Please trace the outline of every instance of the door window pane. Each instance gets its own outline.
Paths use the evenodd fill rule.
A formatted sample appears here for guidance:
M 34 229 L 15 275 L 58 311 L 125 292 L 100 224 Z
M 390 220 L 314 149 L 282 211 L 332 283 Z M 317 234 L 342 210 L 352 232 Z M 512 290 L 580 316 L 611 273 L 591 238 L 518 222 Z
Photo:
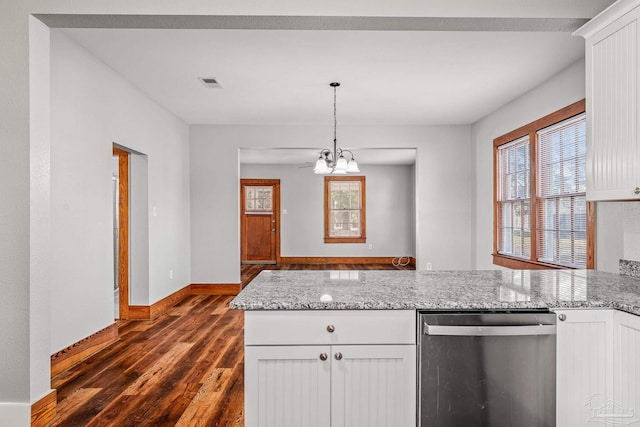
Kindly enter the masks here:
M 273 190 L 271 186 L 245 186 L 245 213 L 271 213 L 273 204 Z

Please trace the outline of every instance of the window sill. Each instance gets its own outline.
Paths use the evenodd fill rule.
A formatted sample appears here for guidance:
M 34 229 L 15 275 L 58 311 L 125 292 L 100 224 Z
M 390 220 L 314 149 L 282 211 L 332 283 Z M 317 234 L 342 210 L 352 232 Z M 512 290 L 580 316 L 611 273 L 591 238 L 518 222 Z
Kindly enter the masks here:
M 493 264 L 496 265 L 512 269 L 529 269 L 527 270 L 536 269 L 576 269 L 572 267 L 561 266 L 550 264 L 521 259 L 507 256 L 500 254 L 493 254 Z
M 340 238 L 336 237 L 330 238 L 332 237 L 325 237 L 324 239 L 324 243 L 366 243 L 366 238 L 356 237 L 344 237 Z

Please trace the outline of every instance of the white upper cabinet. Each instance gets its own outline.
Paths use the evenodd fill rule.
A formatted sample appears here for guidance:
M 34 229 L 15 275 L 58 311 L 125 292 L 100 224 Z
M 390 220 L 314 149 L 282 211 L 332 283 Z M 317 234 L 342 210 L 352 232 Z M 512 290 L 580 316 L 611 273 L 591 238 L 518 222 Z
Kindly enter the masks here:
M 638 19 L 640 18 L 640 0 L 627 1 L 620 0 L 578 30 L 575 34 L 584 37 L 586 41 L 586 93 L 587 129 L 587 200 L 627 200 L 640 199 L 640 137 L 638 130 L 640 111 L 638 104 L 640 97 L 640 53 L 640 31 Z

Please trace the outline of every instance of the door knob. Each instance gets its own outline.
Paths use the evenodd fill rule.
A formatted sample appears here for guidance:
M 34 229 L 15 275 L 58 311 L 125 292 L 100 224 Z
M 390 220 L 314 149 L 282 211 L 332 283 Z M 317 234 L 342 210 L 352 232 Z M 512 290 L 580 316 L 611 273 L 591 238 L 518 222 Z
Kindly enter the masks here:
M 562 313 L 564 314 L 560 314 L 559 313 L 558 318 L 560 321 L 565 321 L 567 317 L 566 318 L 566 314 Z
M 334 355 L 335 359 L 339 361 L 340 360 L 342 360 L 343 356 L 341 352 L 339 352 Z
M 319 357 L 319 359 L 323 361 L 327 360 L 328 357 L 326 353 L 321 353 Z
M 634 191 L 634 192 L 636 195 L 640 195 L 640 187 L 636 187 Z

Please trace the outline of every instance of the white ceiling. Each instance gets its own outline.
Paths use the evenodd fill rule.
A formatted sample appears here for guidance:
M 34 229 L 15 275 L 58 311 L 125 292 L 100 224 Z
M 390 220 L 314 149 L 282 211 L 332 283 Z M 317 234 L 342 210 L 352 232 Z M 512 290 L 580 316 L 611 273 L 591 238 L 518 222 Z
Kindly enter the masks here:
M 63 31 L 159 103 L 189 124 L 331 124 L 333 91 L 328 85 L 332 80 L 343 83 L 338 90 L 338 124 L 380 124 L 403 125 L 471 124 L 537 85 L 584 56 L 584 40 L 561 32 L 390 31 L 224 30 L 125 29 L 67 29 Z M 215 77 L 223 84 L 224 89 L 207 89 L 197 77 Z
M 337 96 L 338 129 L 341 125 L 426 125 L 471 124 L 536 86 L 584 56 L 584 41 L 568 32 L 547 32 L 540 28 L 529 31 L 455 31 L 394 31 L 327 29 L 322 30 L 272 29 L 178 29 L 67 28 L 59 29 L 100 59 L 151 98 L 189 124 L 229 124 L 252 125 L 288 124 L 318 124 L 333 127 L 333 92 L 329 82 L 340 81 Z M 241 163 L 303 163 L 318 156 L 307 149 L 242 150 Z M 360 164 L 411 164 L 415 162 L 415 150 L 386 151 L 360 149 L 355 155 Z M 426 23 L 431 26 L 464 25 L 467 29 L 494 25 L 492 20 L 442 21 L 432 19 Z M 561 25 L 552 20 L 510 20 L 497 22 L 511 28 L 519 21 L 529 28 Z M 356 25 L 384 26 L 425 25 L 424 22 L 366 21 L 361 20 Z M 198 77 L 215 77 L 223 85 L 223 89 L 208 89 L 199 81 Z M 339 27 L 349 26 L 348 21 L 323 21 Z
M 301 167 L 313 167 L 319 156 L 321 148 L 280 148 L 258 149 L 240 149 L 240 163 L 245 164 L 295 165 Z M 411 165 L 415 163 L 416 157 L 416 149 L 380 148 L 360 148 L 351 150 L 356 161 L 362 165 Z M 350 158 L 349 154 L 345 154 L 346 159 Z

